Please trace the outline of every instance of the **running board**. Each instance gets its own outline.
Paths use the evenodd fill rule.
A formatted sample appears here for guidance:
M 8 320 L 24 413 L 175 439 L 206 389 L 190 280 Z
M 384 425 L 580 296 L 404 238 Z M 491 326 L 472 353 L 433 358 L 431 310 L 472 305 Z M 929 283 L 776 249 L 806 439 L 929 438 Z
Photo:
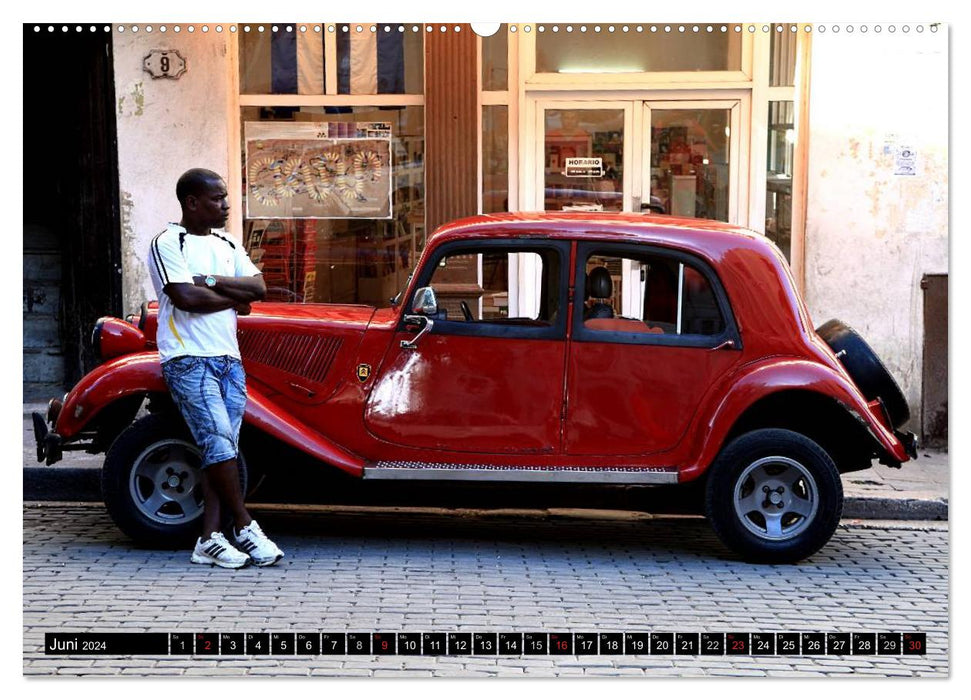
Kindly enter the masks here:
M 442 480 L 517 482 L 599 483 L 620 484 L 674 484 L 678 482 L 678 472 L 676 467 L 573 467 L 543 468 L 523 466 L 506 466 L 471 464 L 455 464 L 381 461 L 365 465 L 363 478 L 377 480 Z

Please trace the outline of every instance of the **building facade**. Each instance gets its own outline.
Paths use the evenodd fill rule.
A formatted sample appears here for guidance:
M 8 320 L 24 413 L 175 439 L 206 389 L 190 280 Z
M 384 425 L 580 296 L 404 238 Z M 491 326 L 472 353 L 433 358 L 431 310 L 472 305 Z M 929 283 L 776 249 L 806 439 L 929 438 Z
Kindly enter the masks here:
M 898 379 L 912 408 L 914 429 L 943 421 L 946 439 L 946 337 L 940 338 L 948 268 L 948 37 L 944 26 L 741 24 L 518 24 L 476 31 L 468 24 L 310 23 L 110 26 L 117 154 L 122 311 L 131 313 L 153 295 L 145 261 L 150 238 L 179 214 L 173 183 L 188 167 L 206 167 L 226 174 L 233 209 L 227 229 L 262 267 L 272 298 L 295 303 L 332 302 L 384 305 L 403 287 L 429 232 L 445 221 L 470 214 L 522 210 L 658 211 L 668 215 L 717 219 L 749 227 L 771 238 L 787 256 L 817 325 L 836 316 L 861 331 Z M 530 265 L 524 258 L 498 270 L 466 270 L 472 282 L 498 276 L 500 292 L 489 297 L 509 314 L 530 300 Z M 943 345 L 945 376 L 929 372 L 926 366 Z

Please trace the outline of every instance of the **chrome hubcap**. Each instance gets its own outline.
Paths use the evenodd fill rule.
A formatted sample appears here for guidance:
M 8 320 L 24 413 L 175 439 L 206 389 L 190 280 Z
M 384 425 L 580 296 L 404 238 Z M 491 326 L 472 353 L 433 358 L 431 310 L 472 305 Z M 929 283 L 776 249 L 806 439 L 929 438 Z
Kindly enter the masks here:
M 147 447 L 136 459 L 129 476 L 129 492 L 134 504 L 141 514 L 155 522 L 170 525 L 176 525 L 192 521 L 202 514 L 203 506 L 200 479 L 201 454 L 197 447 L 185 441 L 173 438 L 157 442 Z
M 733 492 L 733 502 L 736 514 L 745 528 L 762 539 L 777 541 L 783 541 L 796 537 L 811 525 L 818 510 L 819 494 L 817 484 L 808 469 L 796 460 L 780 456 L 770 456 L 755 461 L 744 470 L 736 482 Z

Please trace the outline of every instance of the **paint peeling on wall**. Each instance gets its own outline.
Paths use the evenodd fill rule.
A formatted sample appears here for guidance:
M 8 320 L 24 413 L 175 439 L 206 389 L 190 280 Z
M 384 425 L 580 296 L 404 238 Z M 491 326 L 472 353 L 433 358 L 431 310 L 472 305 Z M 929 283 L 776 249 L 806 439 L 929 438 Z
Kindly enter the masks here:
M 143 300 L 145 286 L 151 287 L 151 282 L 146 265 L 145 253 L 138 250 L 141 244 L 134 227 L 133 222 L 134 201 L 130 192 L 122 190 L 120 194 L 120 216 L 122 249 L 129 252 L 122 258 L 123 302 L 124 313 L 132 313 L 138 311 Z
M 141 80 L 130 84 L 123 90 L 118 98 L 118 115 L 123 117 L 128 116 L 142 116 L 144 112 L 145 101 L 144 84 Z

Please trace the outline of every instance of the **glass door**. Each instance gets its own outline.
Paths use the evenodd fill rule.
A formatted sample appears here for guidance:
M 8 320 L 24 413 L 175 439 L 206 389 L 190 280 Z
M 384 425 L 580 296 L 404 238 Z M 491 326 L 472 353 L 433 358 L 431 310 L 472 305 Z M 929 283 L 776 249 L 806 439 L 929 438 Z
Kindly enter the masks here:
M 724 101 L 664 102 L 644 102 L 644 148 L 646 152 L 641 203 L 641 210 L 676 216 L 716 220 L 737 223 L 739 207 L 738 175 L 739 171 L 739 147 L 741 134 L 739 100 Z
M 537 149 L 539 184 L 538 201 L 540 209 L 548 211 L 629 211 L 633 170 L 631 160 L 632 146 L 631 142 L 633 102 L 538 102 L 537 109 Z

